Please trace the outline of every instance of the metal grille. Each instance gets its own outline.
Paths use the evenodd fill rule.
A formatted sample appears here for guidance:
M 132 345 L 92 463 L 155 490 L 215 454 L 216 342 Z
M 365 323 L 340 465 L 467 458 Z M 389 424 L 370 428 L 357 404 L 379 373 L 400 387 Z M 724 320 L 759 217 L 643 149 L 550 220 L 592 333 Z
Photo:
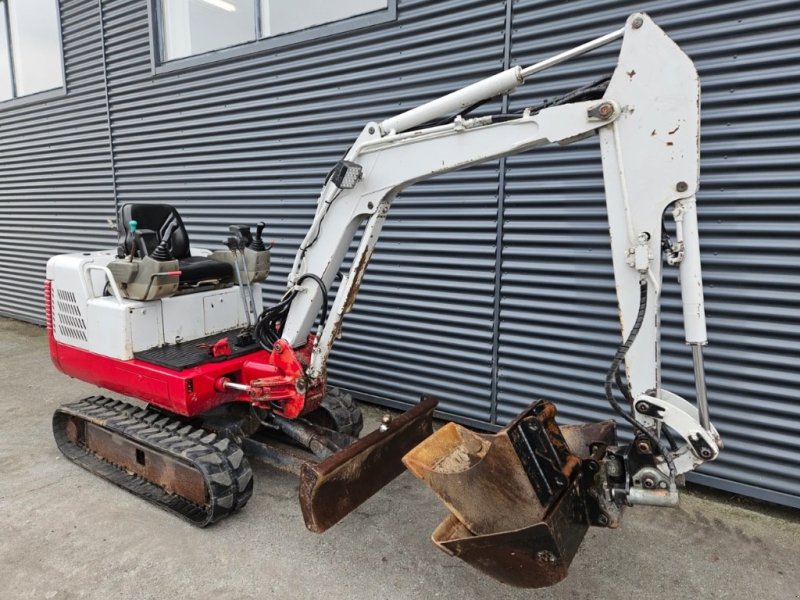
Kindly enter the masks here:
M 703 162 L 699 205 L 711 343 L 706 354 L 713 416 L 727 443 L 722 459 L 693 477 L 710 485 L 800 507 L 800 413 L 794 394 L 800 321 L 800 265 L 796 237 L 800 224 L 797 141 L 800 121 L 794 106 L 800 87 L 795 76 L 800 16 L 795 2 L 683 0 L 636 3 L 606 0 L 563 3 L 517 0 L 510 6 L 487 0 L 399 1 L 397 21 L 175 72 L 152 74 L 146 1 L 107 0 L 101 3 L 64 0 L 61 4 L 68 97 L 0 112 L 0 313 L 43 322 L 41 284 L 46 258 L 55 253 L 113 246 L 114 234 L 104 228 L 117 202 L 172 202 L 183 214 L 194 245 L 219 247 L 227 223 L 268 221 L 267 235 L 276 242 L 265 302 L 275 302 L 310 219 L 323 176 L 367 120 L 383 118 L 502 69 L 505 63 L 529 64 L 620 26 L 630 11 L 647 9 L 698 63 L 703 83 Z M 445 414 L 473 424 L 495 428 L 539 395 L 557 402 L 566 421 L 607 418 L 601 383 L 619 337 L 597 142 L 592 139 L 562 148 L 541 148 L 524 155 L 412 186 L 396 200 L 359 297 L 331 361 L 331 381 L 377 402 L 400 406 L 412 403 L 422 391 L 439 395 Z M 613 68 L 618 47 L 613 46 L 536 76 L 509 101 L 513 110 L 586 83 Z M 675 272 L 668 269 L 664 299 L 664 385 L 693 398 L 689 351 L 683 346 Z M 499 101 L 481 109 L 496 112 Z
M 86 329 L 86 324 L 74 293 L 66 290 L 57 289 L 54 307 L 55 324 L 59 333 L 63 336 L 71 338 L 75 340 L 87 342 Z

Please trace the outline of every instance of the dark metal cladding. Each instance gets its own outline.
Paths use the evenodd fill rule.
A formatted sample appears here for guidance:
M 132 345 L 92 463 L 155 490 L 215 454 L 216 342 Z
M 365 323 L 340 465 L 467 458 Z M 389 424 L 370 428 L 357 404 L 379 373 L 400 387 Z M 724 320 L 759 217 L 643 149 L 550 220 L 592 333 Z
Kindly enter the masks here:
M 308 529 L 320 533 L 331 527 L 403 472 L 404 468 L 401 459 L 408 451 L 432 434 L 432 413 L 438 402 L 430 397 L 423 397 L 418 405 L 387 423 L 381 429 L 374 431 L 319 463 L 306 463 L 301 467 L 299 495 L 302 512 Z
M 726 3 L 703 0 L 676 3 L 663 0 L 552 3 L 522 0 L 513 3 L 510 63 L 527 65 L 614 29 L 632 12 L 645 10 L 692 59 L 700 75 L 702 89 L 700 189 L 697 195 L 709 344 L 704 350 L 711 417 L 727 446 L 719 459 L 688 475 L 687 480 L 732 492 L 800 508 L 800 427 L 796 401 L 797 341 L 800 330 L 800 279 L 798 177 L 800 114 L 790 109 L 800 90 L 793 72 L 800 47 L 798 3 L 748 0 Z M 524 408 L 531 395 L 557 399 L 560 419 L 586 423 L 613 416 L 602 400 L 602 382 L 620 336 L 597 137 L 563 147 L 545 147 L 506 160 L 500 240 L 499 317 L 497 420 L 502 425 Z M 662 379 L 670 390 L 692 401 L 696 397 L 689 351 L 684 344 L 682 312 L 676 270 L 665 266 L 662 305 Z M 531 78 L 508 99 L 511 112 L 553 97 L 613 69 L 619 47 L 618 42 Z M 752 406 L 760 407 L 757 422 L 752 419 Z
M 114 247 L 116 235 L 105 223 L 120 202 L 166 202 L 179 206 L 196 245 L 216 247 L 227 223 L 267 220 L 266 239 L 278 240 L 264 301 L 274 302 L 284 290 L 286 274 L 313 215 L 321 180 L 368 120 L 385 118 L 516 64 L 527 65 L 619 27 L 629 13 L 646 10 L 695 61 L 702 79 L 702 150 L 699 212 L 710 343 L 706 352 L 712 418 L 726 442 L 726 451 L 689 480 L 737 493 L 800 508 L 800 429 L 796 401 L 797 341 L 800 330 L 798 160 L 797 63 L 800 17 L 796 1 L 593 1 L 399 0 L 394 22 L 162 75 L 152 72 L 147 2 L 60 0 L 67 95 L 2 109 L 0 124 L 0 314 L 44 323 L 41 287 L 46 259 L 54 254 Z M 446 415 L 480 427 L 503 425 L 526 405 L 531 395 L 558 398 L 560 415 L 578 423 L 611 417 L 602 400 L 602 381 L 619 338 L 597 138 L 564 147 L 549 147 L 411 186 L 393 205 L 353 313 L 348 316 L 329 368 L 330 383 L 358 391 L 359 398 L 403 408 L 414 404 L 421 389 L 436 394 Z M 509 98 L 507 109 L 516 111 L 584 84 L 614 68 L 616 44 L 530 79 Z M 689 358 L 683 342 L 680 299 L 671 269 L 665 272 L 663 377 L 674 391 L 690 399 L 695 394 Z M 481 113 L 501 112 L 501 101 L 482 106 Z M 754 424 L 751 407 L 759 406 L 760 418 Z

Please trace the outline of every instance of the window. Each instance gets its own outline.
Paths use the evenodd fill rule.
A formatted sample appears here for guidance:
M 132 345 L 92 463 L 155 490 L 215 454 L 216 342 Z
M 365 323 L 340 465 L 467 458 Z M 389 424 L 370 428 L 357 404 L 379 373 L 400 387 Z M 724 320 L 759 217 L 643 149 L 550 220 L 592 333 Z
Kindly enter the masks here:
M 161 0 L 163 27 L 163 60 L 172 60 L 244 43 L 256 40 L 256 16 L 252 6 L 254 0 Z
M 261 29 L 263 38 L 300 30 L 345 19 L 358 15 L 387 8 L 388 4 L 387 0 L 341 0 L 337 1 L 325 0 L 260 0 L 261 10 Z
M 165 62 L 212 51 L 311 29 L 315 28 L 320 36 L 326 34 L 322 26 L 358 17 L 373 16 L 378 13 L 389 14 L 390 5 L 395 0 L 157 0 L 160 29 L 160 60 Z M 352 25 L 356 27 L 372 23 L 366 21 L 358 22 L 354 19 Z M 287 44 L 300 38 L 286 37 Z
M 63 87 L 64 79 L 60 35 L 60 20 L 57 0 L 0 0 L 0 102 L 45 91 Z

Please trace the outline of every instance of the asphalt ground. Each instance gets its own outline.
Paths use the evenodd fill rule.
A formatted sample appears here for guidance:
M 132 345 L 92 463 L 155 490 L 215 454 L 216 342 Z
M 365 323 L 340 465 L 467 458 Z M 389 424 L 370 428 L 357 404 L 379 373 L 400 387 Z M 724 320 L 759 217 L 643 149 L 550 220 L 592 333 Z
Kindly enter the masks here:
M 198 529 L 101 480 L 63 459 L 53 443 L 50 420 L 57 405 L 103 391 L 58 373 L 49 361 L 45 329 L 0 317 L 0 599 L 240 599 L 499 599 L 620 599 L 662 598 L 800 599 L 800 512 L 768 507 L 694 489 L 685 492 L 679 509 L 639 507 L 627 510 L 620 530 L 591 529 L 564 582 L 544 590 L 518 590 L 498 584 L 436 549 L 428 537 L 447 512 L 429 490 L 405 473 L 324 535 L 307 532 L 298 508 L 296 479 L 255 463 L 255 495 L 240 514 L 206 529 Z M 383 410 L 367 407 L 367 429 L 375 426 Z

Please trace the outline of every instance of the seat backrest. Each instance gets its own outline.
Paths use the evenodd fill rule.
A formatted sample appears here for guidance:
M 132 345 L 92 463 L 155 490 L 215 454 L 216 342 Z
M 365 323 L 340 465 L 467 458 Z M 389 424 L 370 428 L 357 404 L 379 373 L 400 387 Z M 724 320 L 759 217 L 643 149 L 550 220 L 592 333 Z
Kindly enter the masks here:
M 163 236 L 172 223 L 177 223 L 168 241 L 174 258 L 180 260 L 190 256 L 190 244 L 188 235 L 179 213 L 174 207 L 164 204 L 148 204 L 126 203 L 121 206 L 118 213 L 117 223 L 119 235 L 119 242 L 123 247 L 125 253 L 129 253 L 132 246 L 132 238 L 129 225 L 131 220 L 137 221 L 137 230 L 151 230 L 155 235 L 145 236 L 148 253 L 161 241 Z

